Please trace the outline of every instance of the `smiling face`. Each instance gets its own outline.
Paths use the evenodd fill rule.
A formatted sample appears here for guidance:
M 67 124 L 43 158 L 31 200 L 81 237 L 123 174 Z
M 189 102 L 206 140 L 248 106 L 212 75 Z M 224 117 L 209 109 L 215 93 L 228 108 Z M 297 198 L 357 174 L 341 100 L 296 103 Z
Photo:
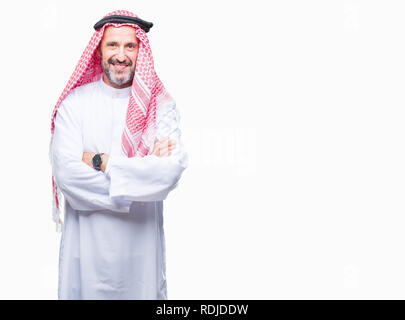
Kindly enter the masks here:
M 123 88 L 131 86 L 135 71 L 136 62 L 138 54 L 138 46 L 139 42 L 136 36 L 135 28 L 127 26 L 117 27 L 110 26 L 105 29 L 102 41 L 98 49 L 98 53 L 101 59 L 102 67 L 104 72 L 103 79 L 105 83 L 115 88 Z

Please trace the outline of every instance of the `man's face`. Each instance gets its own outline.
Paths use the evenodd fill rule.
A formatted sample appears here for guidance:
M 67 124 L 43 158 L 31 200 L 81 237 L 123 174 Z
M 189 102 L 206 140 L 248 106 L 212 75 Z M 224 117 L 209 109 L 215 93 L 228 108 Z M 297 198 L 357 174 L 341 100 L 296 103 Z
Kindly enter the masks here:
M 110 26 L 105 29 L 102 41 L 98 50 L 98 54 L 100 55 L 102 66 L 104 73 L 104 81 L 111 86 L 115 88 L 122 88 L 130 86 L 135 73 L 135 69 L 138 52 L 138 44 L 139 42 L 136 36 L 135 28 L 127 26 L 117 27 Z

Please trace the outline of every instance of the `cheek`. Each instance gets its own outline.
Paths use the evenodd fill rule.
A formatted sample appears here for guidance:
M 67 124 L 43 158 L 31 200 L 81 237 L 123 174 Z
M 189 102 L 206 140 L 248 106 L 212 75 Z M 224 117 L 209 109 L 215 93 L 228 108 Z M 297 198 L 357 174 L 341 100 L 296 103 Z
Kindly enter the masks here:
M 102 61 L 103 63 L 107 63 L 108 59 L 109 59 L 109 55 L 105 53 L 102 55 Z
M 137 56 L 135 55 L 132 60 L 133 60 L 134 65 L 136 65 L 137 60 Z
M 104 50 L 102 52 L 102 61 L 107 62 L 109 58 L 110 58 L 114 55 L 114 51 L 113 53 L 112 51 L 107 49 L 108 48 L 104 48 Z
M 137 52 L 131 52 L 130 57 L 131 61 L 132 60 L 135 64 L 137 59 L 138 54 L 138 50 Z

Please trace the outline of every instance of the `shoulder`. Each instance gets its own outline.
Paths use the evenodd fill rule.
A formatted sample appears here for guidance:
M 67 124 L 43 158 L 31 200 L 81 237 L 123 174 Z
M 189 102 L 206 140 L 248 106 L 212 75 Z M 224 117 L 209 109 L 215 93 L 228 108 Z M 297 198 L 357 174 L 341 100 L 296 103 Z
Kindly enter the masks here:
M 97 91 L 98 81 L 83 85 L 72 90 L 69 93 L 64 99 L 59 106 L 55 116 L 55 127 L 63 123 L 81 123 L 83 116 L 83 110 L 89 103 L 94 95 Z
M 171 97 L 170 95 L 166 94 L 167 95 L 163 95 L 163 97 L 159 97 L 156 102 L 157 102 L 156 111 L 156 119 L 157 123 L 170 120 L 178 122 L 180 119 L 180 115 L 176 107 L 176 103 L 175 102 Z
M 164 137 L 169 136 L 173 139 L 177 139 L 174 137 L 179 134 L 179 129 L 180 115 L 176 107 L 175 101 L 171 99 L 163 99 L 157 104 L 156 109 L 156 126 L 157 130 L 156 135 L 158 139 L 162 139 Z
M 64 102 L 80 102 L 80 100 L 82 100 L 92 96 L 96 93 L 99 86 L 97 85 L 99 85 L 98 81 L 95 81 L 75 88 L 75 89 L 71 90 L 69 94 L 65 97 Z
M 75 88 L 69 92 L 69 93 L 64 99 L 61 103 L 58 109 L 58 113 L 61 112 L 73 113 L 79 116 L 82 110 L 92 98 L 97 93 L 98 85 L 98 81 L 90 83 Z

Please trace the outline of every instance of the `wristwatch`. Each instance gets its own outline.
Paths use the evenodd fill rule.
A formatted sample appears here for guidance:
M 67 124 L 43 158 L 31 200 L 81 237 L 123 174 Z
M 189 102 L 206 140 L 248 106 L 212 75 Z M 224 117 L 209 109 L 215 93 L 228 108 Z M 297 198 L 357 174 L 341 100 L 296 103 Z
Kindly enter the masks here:
M 95 155 L 92 159 L 93 168 L 99 171 L 102 169 L 100 167 L 102 163 L 102 159 L 101 156 L 105 153 L 99 153 Z

